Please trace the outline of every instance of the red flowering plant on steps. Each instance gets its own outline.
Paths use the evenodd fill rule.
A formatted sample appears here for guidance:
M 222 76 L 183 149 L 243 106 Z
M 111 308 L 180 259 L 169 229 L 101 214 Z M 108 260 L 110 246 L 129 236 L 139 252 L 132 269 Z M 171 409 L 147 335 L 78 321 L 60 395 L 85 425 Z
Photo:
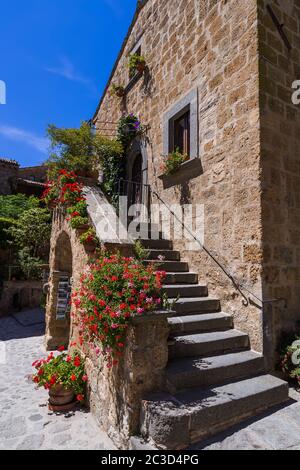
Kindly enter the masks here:
M 60 170 L 56 180 L 50 181 L 47 183 L 47 187 L 42 196 L 46 204 L 56 205 L 61 204 L 65 205 L 68 207 L 73 206 L 80 202 L 85 201 L 82 190 L 82 185 L 78 181 L 78 177 L 74 172 L 70 172 L 66 170 Z
M 58 387 L 62 387 L 66 390 L 71 390 L 76 396 L 77 401 L 84 401 L 84 391 L 87 378 L 84 371 L 84 361 L 78 352 L 74 351 L 71 355 L 66 352 L 62 352 L 64 348 L 62 347 L 58 349 L 62 354 L 56 355 L 52 352 L 48 355 L 47 359 L 39 359 L 32 364 L 36 371 L 32 378 L 33 382 L 37 384 L 38 387 L 44 387 L 47 391 Z
M 74 172 L 65 170 L 64 169 L 59 171 L 58 176 L 56 181 L 47 182 L 47 187 L 42 197 L 48 205 L 54 206 L 61 205 L 66 207 L 68 217 L 67 219 L 73 229 L 85 229 L 85 231 L 82 235 L 83 239 L 79 238 L 82 244 L 86 243 L 86 238 L 90 241 L 93 228 L 89 227 L 89 222 L 87 204 L 82 185 L 78 182 L 78 177 Z M 96 236 L 94 242 L 96 243 Z
M 133 258 L 127 258 L 117 254 L 105 256 L 105 253 L 94 263 L 89 266 L 86 272 L 81 277 L 81 287 L 72 296 L 74 310 L 73 315 L 74 323 L 78 326 L 81 342 L 87 342 L 98 354 L 102 353 L 107 362 L 109 368 L 117 364 L 124 351 L 127 330 L 132 317 L 145 314 L 150 311 L 163 308 L 166 300 L 162 290 L 162 282 L 166 273 L 162 271 L 156 271 L 154 266 L 146 266 L 140 261 Z

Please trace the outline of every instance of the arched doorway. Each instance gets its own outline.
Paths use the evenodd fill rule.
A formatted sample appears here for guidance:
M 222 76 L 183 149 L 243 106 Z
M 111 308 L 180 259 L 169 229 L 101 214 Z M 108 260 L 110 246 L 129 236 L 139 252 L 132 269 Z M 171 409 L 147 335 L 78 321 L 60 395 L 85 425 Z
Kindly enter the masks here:
M 48 318 L 46 335 L 47 339 L 47 349 L 57 349 L 60 345 L 68 346 L 70 337 L 70 328 L 71 324 L 70 315 L 70 306 L 72 283 L 73 268 L 72 249 L 70 239 L 66 232 L 62 232 L 58 238 L 54 250 L 53 270 L 50 274 L 50 291 L 48 296 L 47 309 L 47 316 Z
M 146 142 L 140 139 L 136 139 L 133 143 L 127 156 L 126 181 L 127 179 L 126 190 L 126 194 L 128 198 L 128 202 L 129 214 L 131 214 L 128 218 L 128 226 L 133 220 L 141 222 L 148 221 L 149 217 L 150 201 L 150 193 L 148 183 L 148 159 L 147 155 Z M 136 205 L 136 210 L 133 209 Z

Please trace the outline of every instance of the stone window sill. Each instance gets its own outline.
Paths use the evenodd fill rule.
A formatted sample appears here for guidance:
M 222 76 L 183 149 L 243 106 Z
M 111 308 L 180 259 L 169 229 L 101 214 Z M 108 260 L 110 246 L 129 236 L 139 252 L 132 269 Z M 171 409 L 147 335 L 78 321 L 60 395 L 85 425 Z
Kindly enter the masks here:
M 182 164 L 176 173 L 170 175 L 162 174 L 157 177 L 162 180 L 164 188 L 165 189 L 176 185 L 181 184 L 186 181 L 197 177 L 204 173 L 203 171 L 200 159 L 198 158 L 192 158 Z

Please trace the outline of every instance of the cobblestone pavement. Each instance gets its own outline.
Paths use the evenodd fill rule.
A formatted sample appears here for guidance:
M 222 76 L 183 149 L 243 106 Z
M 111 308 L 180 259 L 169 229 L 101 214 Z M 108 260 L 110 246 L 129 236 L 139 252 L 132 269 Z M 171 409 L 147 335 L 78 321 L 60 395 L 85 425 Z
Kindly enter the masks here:
M 45 355 L 43 344 L 44 325 L 41 311 L 33 310 L 0 319 L 0 450 L 11 449 L 25 449 L 29 450 L 40 449 L 112 450 L 116 449 L 107 435 L 98 428 L 91 414 L 81 409 L 67 414 L 56 414 L 49 412 L 47 405 L 47 392 L 42 389 L 36 390 L 29 377 L 32 372 L 31 364 L 36 359 Z M 189 450 L 279 450 L 283 449 L 300 450 L 300 394 L 291 390 L 291 402 L 270 413 L 237 426 L 224 433 L 218 435 L 208 441 L 193 445 Z
M 29 377 L 33 370 L 31 365 L 34 360 L 45 355 L 43 344 L 44 325 L 42 314 L 38 309 L 26 312 L 19 313 L 11 317 L 0 318 L 0 450 L 15 449 L 19 450 L 52 449 L 74 449 L 111 450 L 115 448 L 108 436 L 98 428 L 91 414 L 80 409 L 67 414 L 54 414 L 49 411 L 47 405 L 47 392 L 42 389 L 36 390 Z

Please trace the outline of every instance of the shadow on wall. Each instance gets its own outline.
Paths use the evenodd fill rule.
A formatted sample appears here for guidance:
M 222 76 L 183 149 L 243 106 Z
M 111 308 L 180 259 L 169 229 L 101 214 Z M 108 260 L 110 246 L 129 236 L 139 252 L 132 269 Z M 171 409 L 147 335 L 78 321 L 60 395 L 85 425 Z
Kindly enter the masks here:
M 1 287 L 0 298 L 0 317 L 14 313 L 26 309 L 38 308 L 41 304 L 43 294 L 42 287 L 42 283 L 39 281 L 4 281 Z

